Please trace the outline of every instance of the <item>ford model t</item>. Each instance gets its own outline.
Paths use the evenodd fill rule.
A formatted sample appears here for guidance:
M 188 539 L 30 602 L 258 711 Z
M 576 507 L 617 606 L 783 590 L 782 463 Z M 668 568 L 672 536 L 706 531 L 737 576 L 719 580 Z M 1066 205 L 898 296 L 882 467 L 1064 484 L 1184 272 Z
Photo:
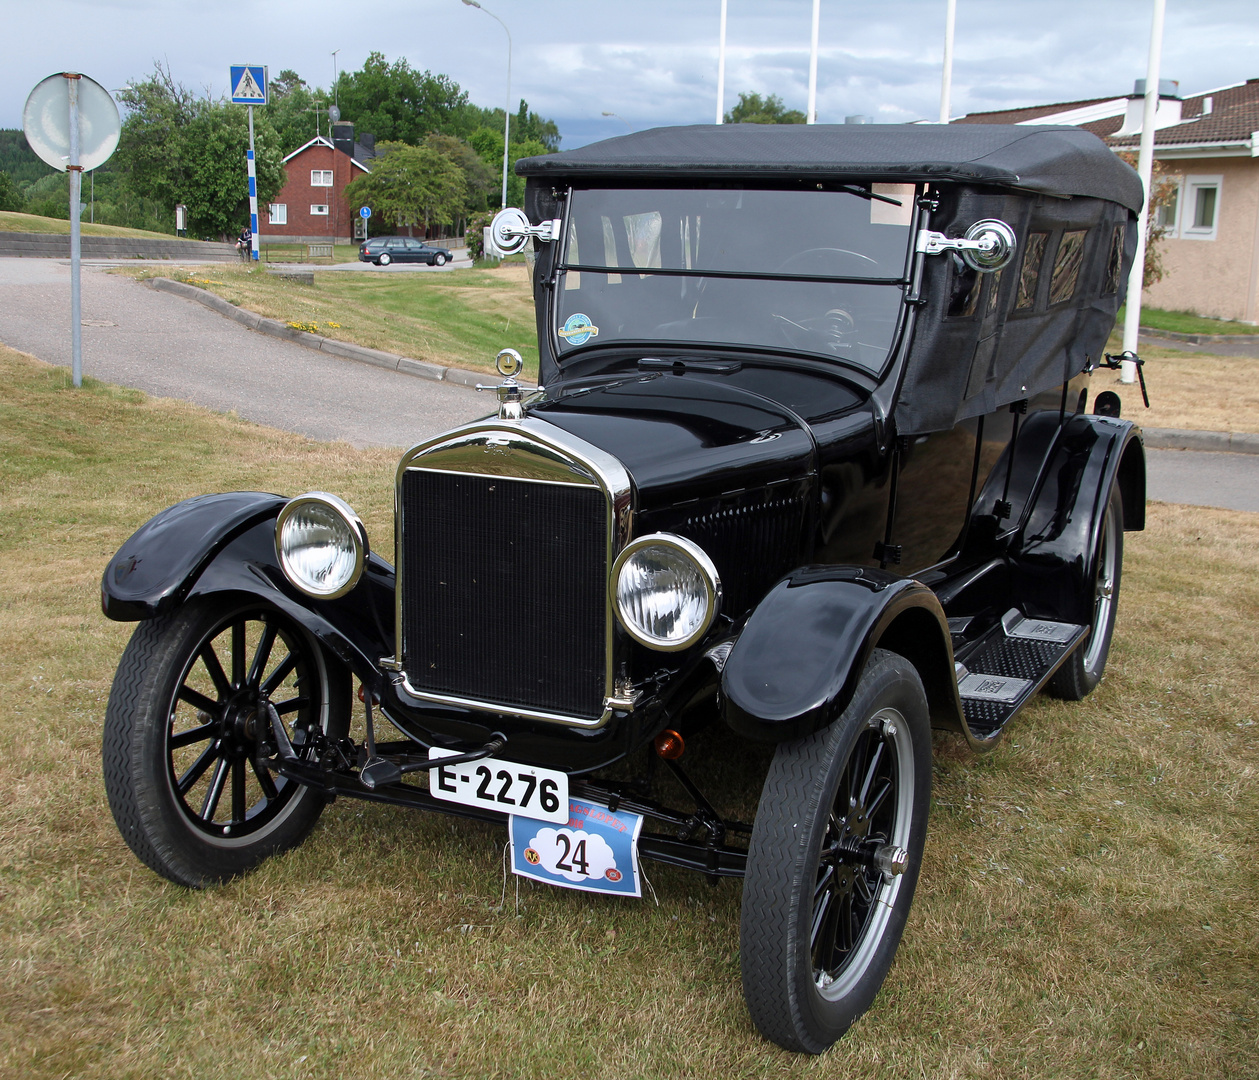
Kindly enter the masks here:
M 1102 679 L 1116 619 L 1124 531 L 1144 527 L 1143 444 L 1113 392 L 1089 397 L 1132 261 L 1141 189 L 1135 174 L 1085 131 L 1047 127 L 724 126 L 653 130 L 518 164 L 527 181 L 525 209 L 501 212 L 492 229 L 502 251 L 529 246 L 542 386 L 521 386 L 518 355 L 499 354 L 498 414 L 412 446 L 395 471 L 395 533 L 373 552 L 357 514 L 334 494 L 227 493 L 193 498 L 158 514 L 123 545 L 103 575 L 104 613 L 139 623 L 118 668 L 104 724 L 104 772 L 111 807 L 127 844 L 155 872 L 192 887 L 223 881 L 302 841 L 331 797 L 357 797 L 508 824 L 515 872 L 570 887 L 638 896 L 642 858 L 742 881 L 741 967 L 747 1005 L 759 1030 L 788 1049 L 822 1052 L 870 1005 L 892 962 L 917 883 L 930 797 L 932 726 L 986 751 L 1038 691 L 1080 700 Z M 752 822 L 730 821 L 728 792 L 706 789 L 684 751 L 706 724 L 725 734 L 707 746 L 767 743 L 773 751 Z

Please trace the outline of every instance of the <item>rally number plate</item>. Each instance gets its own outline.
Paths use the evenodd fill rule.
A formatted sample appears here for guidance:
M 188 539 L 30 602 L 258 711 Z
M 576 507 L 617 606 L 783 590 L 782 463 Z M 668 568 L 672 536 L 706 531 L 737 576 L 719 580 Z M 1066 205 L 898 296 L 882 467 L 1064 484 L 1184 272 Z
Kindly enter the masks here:
M 456 756 L 457 751 L 434 747 L 428 753 L 434 763 L 429 772 L 429 793 L 438 799 L 543 821 L 566 823 L 569 817 L 568 775 L 560 771 L 520 764 L 490 757 L 454 766 L 441 766 L 439 758 Z

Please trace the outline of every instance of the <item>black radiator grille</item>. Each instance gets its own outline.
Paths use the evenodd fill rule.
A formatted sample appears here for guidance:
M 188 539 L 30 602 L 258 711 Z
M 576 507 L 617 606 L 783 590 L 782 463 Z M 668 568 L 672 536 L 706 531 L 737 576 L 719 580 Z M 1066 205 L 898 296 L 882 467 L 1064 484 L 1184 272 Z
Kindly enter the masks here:
M 605 496 L 598 488 L 532 482 L 503 477 L 462 475 L 411 469 L 403 477 L 401 507 L 402 621 L 403 663 L 410 685 L 418 690 L 595 719 L 603 713 L 606 661 L 607 513 Z

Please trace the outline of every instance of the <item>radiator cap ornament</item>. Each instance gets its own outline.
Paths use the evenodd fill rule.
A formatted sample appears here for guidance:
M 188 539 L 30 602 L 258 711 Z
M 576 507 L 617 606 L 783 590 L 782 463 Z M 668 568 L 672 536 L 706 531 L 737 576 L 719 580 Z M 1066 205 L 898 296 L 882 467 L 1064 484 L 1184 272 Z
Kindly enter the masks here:
M 500 420 L 518 421 L 524 419 L 524 407 L 522 391 L 541 392 L 544 388 L 540 386 L 533 388 L 519 386 L 515 377 L 523 370 L 524 364 L 521 355 L 515 349 L 505 348 L 498 353 L 495 359 L 496 369 L 503 378 L 503 383 L 497 386 L 476 385 L 478 391 L 492 389 L 496 391 L 500 402 L 499 415 Z

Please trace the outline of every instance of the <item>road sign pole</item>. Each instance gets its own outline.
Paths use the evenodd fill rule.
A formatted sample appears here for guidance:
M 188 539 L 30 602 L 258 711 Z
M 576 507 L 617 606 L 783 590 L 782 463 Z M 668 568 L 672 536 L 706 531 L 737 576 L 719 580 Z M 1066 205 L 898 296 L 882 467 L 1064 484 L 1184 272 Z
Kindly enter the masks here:
M 80 140 L 78 94 L 80 75 L 76 73 L 63 73 L 67 81 L 69 108 L 69 188 L 71 275 L 72 374 L 73 386 L 80 387 L 82 382 L 81 310 L 81 236 L 80 213 L 82 168 L 80 162 Z
M 252 240 L 251 256 L 253 261 L 258 261 L 260 254 L 259 222 L 258 215 L 256 173 L 254 141 L 253 107 L 251 104 L 248 109 L 249 139 L 249 148 L 247 157 L 249 202 Z

